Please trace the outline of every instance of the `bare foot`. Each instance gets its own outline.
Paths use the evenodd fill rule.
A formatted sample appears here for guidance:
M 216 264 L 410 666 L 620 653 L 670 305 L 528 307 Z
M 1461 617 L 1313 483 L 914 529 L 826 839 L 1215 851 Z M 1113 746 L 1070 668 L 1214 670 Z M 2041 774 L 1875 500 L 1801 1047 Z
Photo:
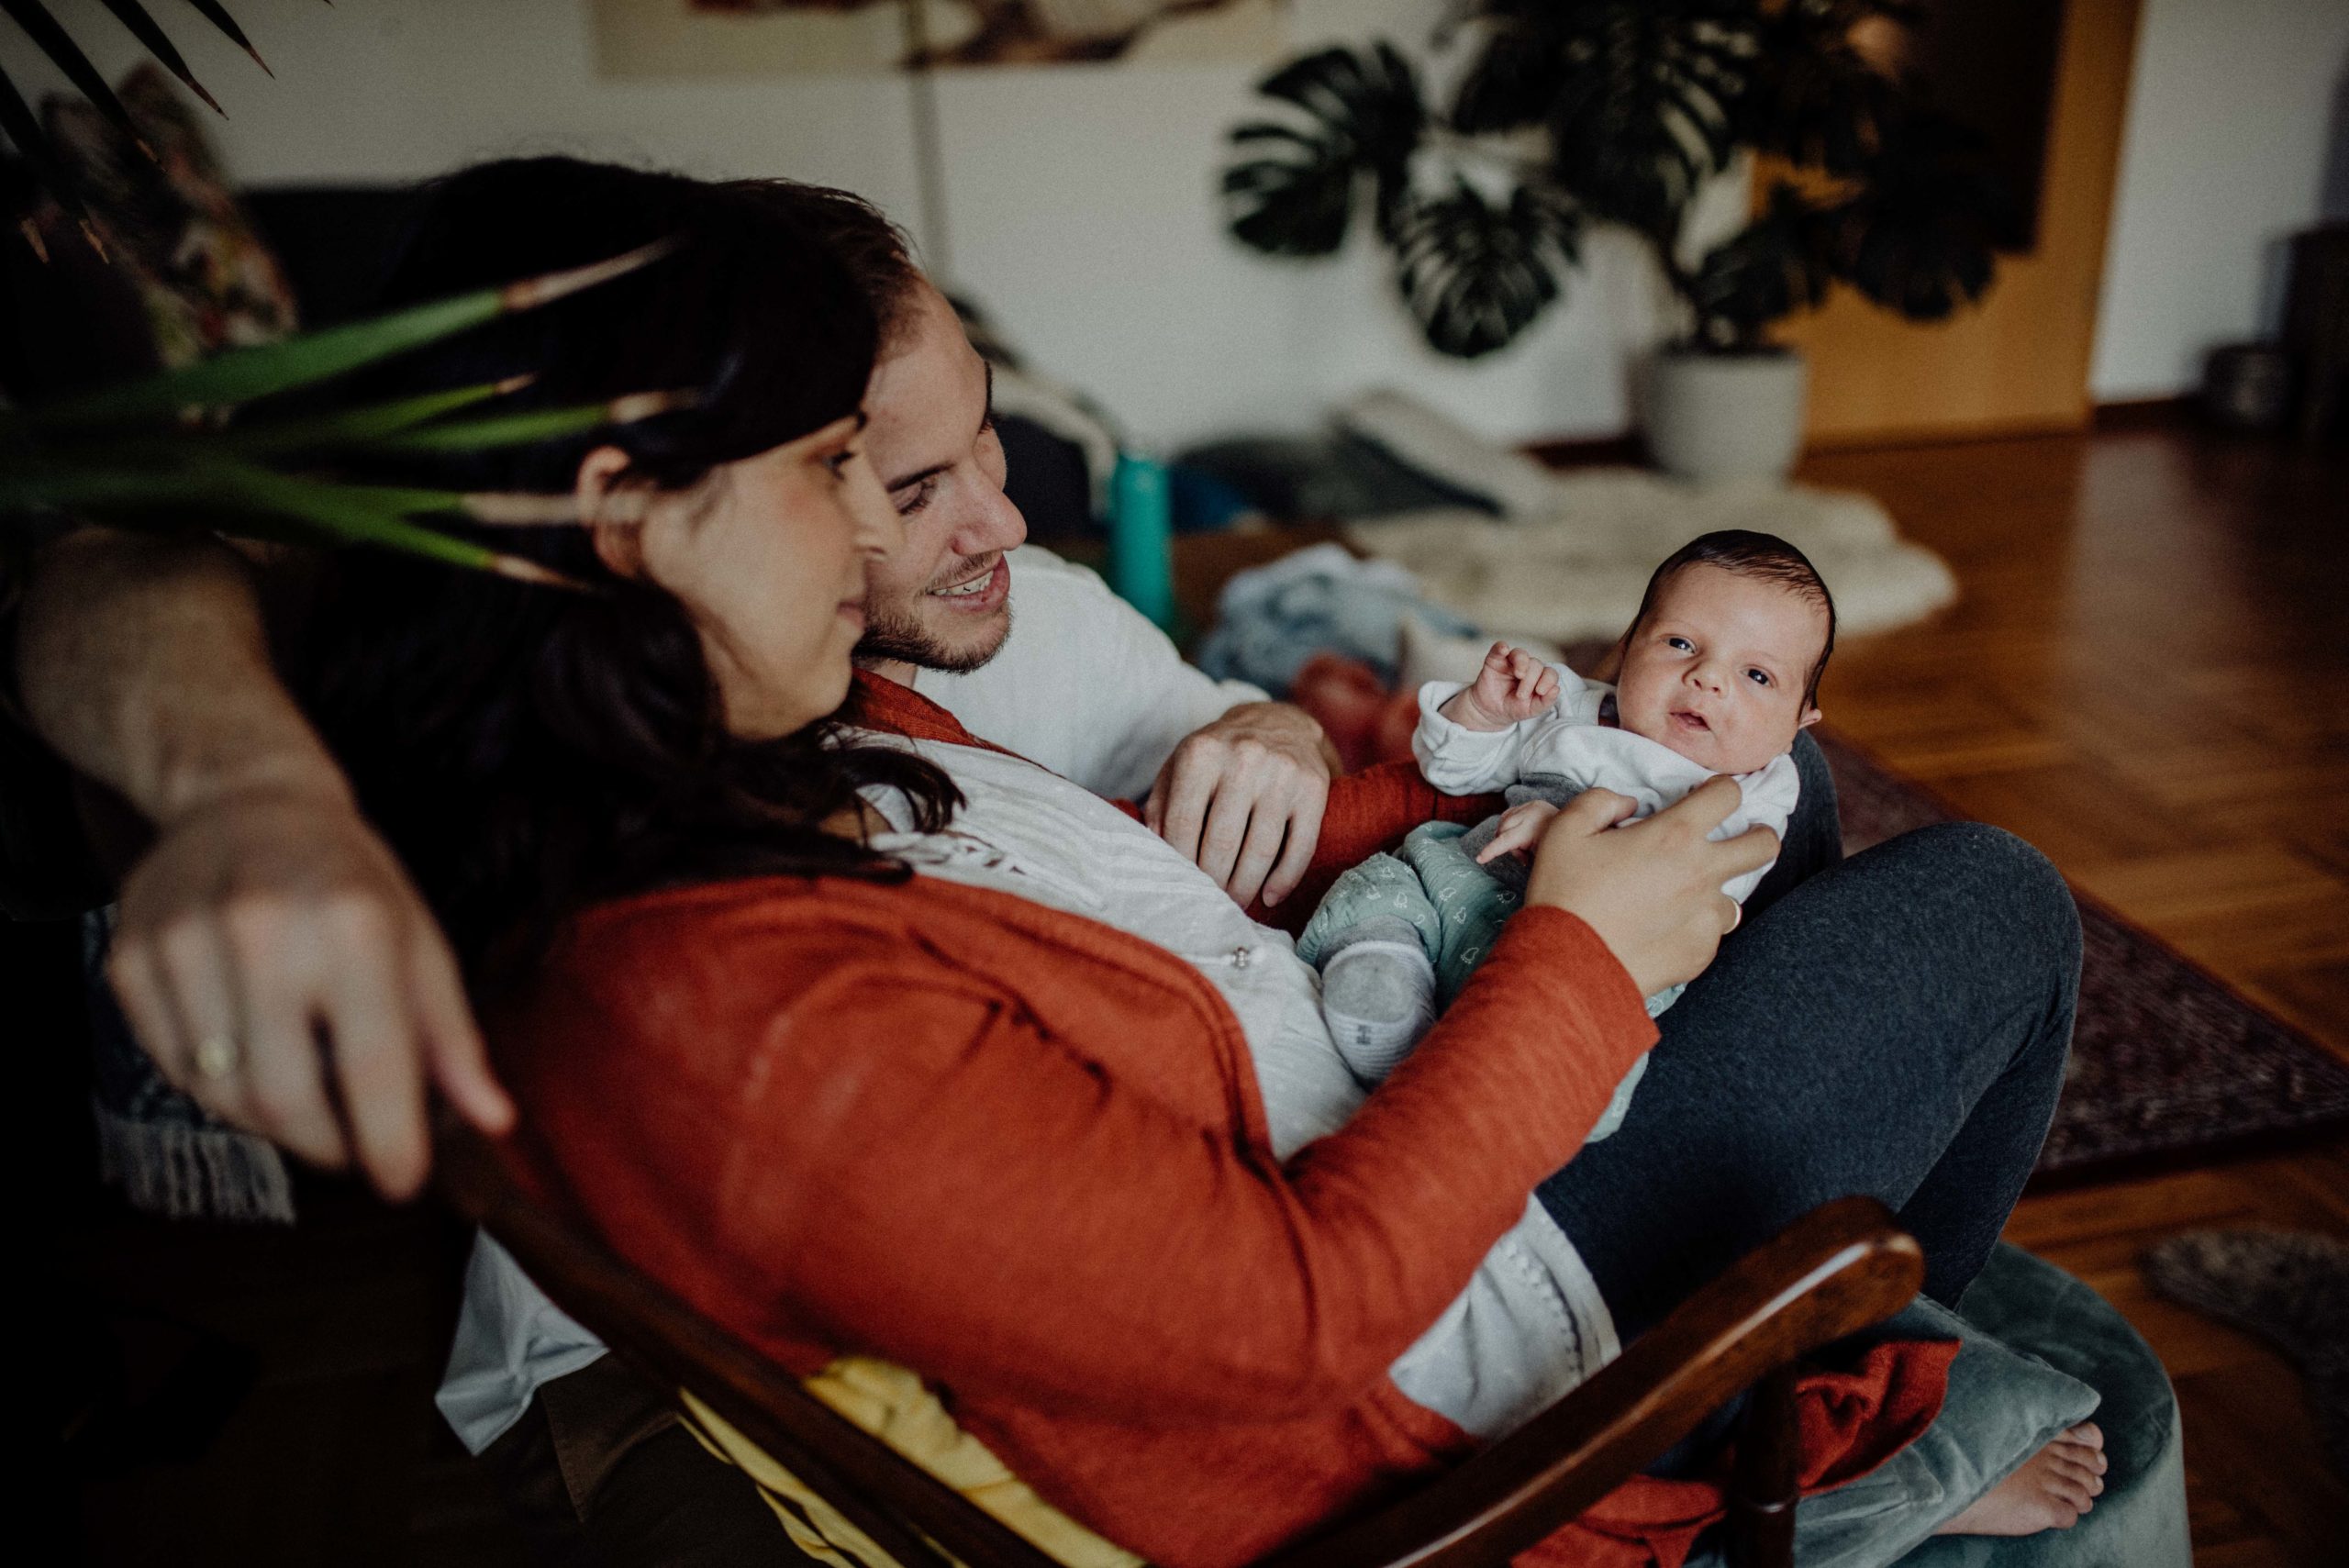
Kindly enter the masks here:
M 2107 1468 L 2101 1430 L 2092 1423 L 2082 1423 L 2058 1435 L 1998 1485 L 1941 1527 L 1935 1533 L 2022 1537 L 2050 1529 L 2067 1529 L 2093 1507 L 2093 1498 L 2103 1490 L 2102 1477 Z

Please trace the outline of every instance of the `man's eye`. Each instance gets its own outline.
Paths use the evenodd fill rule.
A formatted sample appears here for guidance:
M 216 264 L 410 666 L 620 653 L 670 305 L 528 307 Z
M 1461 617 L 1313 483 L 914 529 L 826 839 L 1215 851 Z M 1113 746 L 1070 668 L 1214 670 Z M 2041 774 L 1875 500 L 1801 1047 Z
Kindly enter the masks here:
M 853 450 L 846 450 L 825 458 L 825 465 L 835 478 L 841 476 L 847 468 L 860 454 Z
M 892 496 L 896 510 L 900 517 L 909 517 L 924 509 L 933 498 L 939 480 L 933 475 L 923 479 L 901 497 Z

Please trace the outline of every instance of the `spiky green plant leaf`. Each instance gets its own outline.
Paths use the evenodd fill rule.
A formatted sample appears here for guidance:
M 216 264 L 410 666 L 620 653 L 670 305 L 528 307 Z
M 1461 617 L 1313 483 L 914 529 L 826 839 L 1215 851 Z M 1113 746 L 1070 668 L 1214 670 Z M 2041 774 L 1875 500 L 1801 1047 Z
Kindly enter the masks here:
M 153 155 L 141 132 L 115 92 L 66 30 L 39 0 L 0 0 L 0 12 L 17 24 L 50 61 L 57 66 L 79 91 L 145 153 Z
M 183 56 L 139 0 L 101 0 L 107 9 L 134 36 L 143 48 L 214 111 L 226 115 L 216 99 L 190 72 Z
M 173 416 L 185 410 L 232 406 L 325 381 L 512 312 L 529 309 L 635 270 L 669 252 L 669 243 L 659 242 L 608 261 L 497 288 L 491 288 L 269 343 L 234 350 L 201 361 L 29 410 L 28 417 L 49 428 L 86 427 Z

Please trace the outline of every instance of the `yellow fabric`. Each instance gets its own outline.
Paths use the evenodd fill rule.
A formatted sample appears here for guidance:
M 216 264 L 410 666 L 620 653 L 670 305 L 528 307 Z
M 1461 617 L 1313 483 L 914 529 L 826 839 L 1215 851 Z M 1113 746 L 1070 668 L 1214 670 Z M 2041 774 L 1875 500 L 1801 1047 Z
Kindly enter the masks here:
M 935 1476 L 1068 1568 L 1147 1568 L 1140 1556 L 1112 1544 L 1043 1501 L 983 1444 L 959 1428 L 932 1392 L 907 1370 L 878 1360 L 847 1356 L 804 1381 L 805 1387 L 832 1409 Z M 743 1470 L 754 1481 L 799 1549 L 834 1568 L 901 1568 L 900 1564 L 778 1462 L 685 1390 L 680 1393 L 687 1427 L 714 1454 Z

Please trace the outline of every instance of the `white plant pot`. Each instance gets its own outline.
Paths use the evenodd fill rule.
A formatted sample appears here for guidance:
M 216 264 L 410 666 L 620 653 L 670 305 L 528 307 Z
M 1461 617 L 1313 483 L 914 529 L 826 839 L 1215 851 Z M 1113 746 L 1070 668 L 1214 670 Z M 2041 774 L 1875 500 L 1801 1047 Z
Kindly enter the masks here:
M 1782 349 L 1731 355 L 1666 349 L 1653 355 L 1647 369 L 1642 422 L 1648 449 L 1657 466 L 1675 477 L 1703 485 L 1753 478 L 1783 480 L 1791 468 L 1801 445 L 1808 364 L 1800 354 Z

